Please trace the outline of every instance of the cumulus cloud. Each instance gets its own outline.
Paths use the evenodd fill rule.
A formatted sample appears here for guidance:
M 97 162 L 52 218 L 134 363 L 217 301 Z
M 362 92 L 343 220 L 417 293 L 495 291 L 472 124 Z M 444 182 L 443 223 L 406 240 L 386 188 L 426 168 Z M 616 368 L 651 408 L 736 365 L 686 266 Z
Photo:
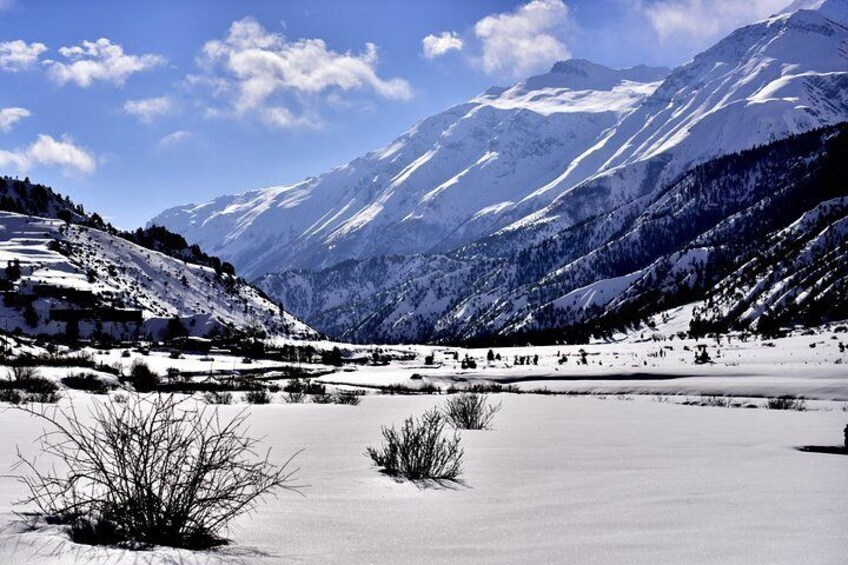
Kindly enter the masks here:
M 384 79 L 377 74 L 378 52 L 375 44 L 367 43 L 363 53 L 332 51 L 322 39 L 299 39 L 291 42 L 284 35 L 267 31 L 252 17 L 233 22 L 225 39 L 209 41 L 205 44 L 199 59 L 205 75 L 190 77 L 190 83 L 208 85 L 216 95 L 227 99 L 236 115 L 255 114 L 268 124 L 284 127 L 289 127 L 311 123 L 311 119 L 296 116 L 282 99 L 288 96 L 302 100 L 331 92 L 372 91 L 387 99 L 408 100 L 412 95 L 411 87 L 405 80 L 398 78 Z
M 177 130 L 161 138 L 157 144 L 157 149 L 164 150 L 192 139 L 193 135 L 190 131 L 184 130 Z
M 76 145 L 70 137 L 64 136 L 58 140 L 48 135 L 40 134 L 34 142 L 24 149 L 12 151 L 0 150 L 0 167 L 12 166 L 24 172 L 35 166 L 41 165 L 58 167 L 64 174 L 91 174 L 96 168 L 96 160 L 88 151 Z
M 125 53 L 121 45 L 112 43 L 109 39 L 101 38 L 96 41 L 83 41 L 80 45 L 60 48 L 59 53 L 64 57 L 65 62 L 50 60 L 44 61 L 48 68 L 48 74 L 56 83 L 63 85 L 72 82 L 84 88 L 96 81 L 110 82 L 119 86 L 123 85 L 129 76 L 164 64 L 165 60 L 162 56 L 152 54 L 132 55 Z
M 460 51 L 463 47 L 463 42 L 456 32 L 450 31 L 445 31 L 438 35 L 430 34 L 425 37 L 422 41 L 422 48 L 425 59 L 433 59 L 442 56 L 452 50 Z
M 0 131 L 7 132 L 11 130 L 15 123 L 23 119 L 31 116 L 31 112 L 25 108 L 17 107 L 10 107 L 8 108 L 0 108 Z
M 31 67 L 38 59 L 41 54 L 47 51 L 47 47 L 42 43 L 30 43 L 20 40 L 13 40 L 15 41 L 0 42 L 0 70 L 12 72 L 18 72 Z
M 781 10 L 788 4 L 788 0 L 747 0 L 743 2 L 736 0 L 662 0 L 652 3 L 640 2 L 639 7 L 646 16 L 661 42 L 666 43 L 676 40 L 697 41 L 703 45 L 741 26 L 766 17 Z
M 123 108 L 126 113 L 137 117 L 144 123 L 148 124 L 152 123 L 155 119 L 169 114 L 173 111 L 174 105 L 170 97 L 166 96 L 132 100 L 129 100 L 124 103 Z
M 15 168 L 19 170 L 25 170 L 27 167 L 25 154 L 23 155 L 17 152 L 4 150 L 0 149 L 0 168 Z
M 75 145 L 69 137 L 64 137 L 59 141 L 48 135 L 38 135 L 38 139 L 27 148 L 27 157 L 30 163 L 56 166 L 67 173 L 76 172 L 87 174 L 94 172 L 96 165 L 94 157 L 85 150 Z
M 511 12 L 489 15 L 475 24 L 474 33 L 481 42 L 482 52 L 480 63 L 483 70 L 490 74 L 505 74 L 515 77 L 523 77 L 546 68 L 556 61 L 570 58 L 571 54 L 569 48 L 561 39 L 569 23 L 569 9 L 562 0 L 533 0 Z

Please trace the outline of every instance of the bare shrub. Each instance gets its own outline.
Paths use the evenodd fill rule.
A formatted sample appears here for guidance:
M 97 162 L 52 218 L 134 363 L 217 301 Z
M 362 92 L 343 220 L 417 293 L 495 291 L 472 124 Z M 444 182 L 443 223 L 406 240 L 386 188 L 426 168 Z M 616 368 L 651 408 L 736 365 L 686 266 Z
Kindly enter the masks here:
M 19 404 L 23 402 L 24 398 L 18 390 L 14 389 L 7 389 L 3 388 L 5 389 L 0 389 L 0 402 L 6 402 L 12 404 Z
M 270 464 L 267 452 L 264 457 L 257 455 L 257 441 L 246 436 L 246 416 L 244 412 L 227 421 L 222 420 L 216 410 L 183 406 L 171 396 L 157 395 L 148 399 L 135 397 L 125 404 L 97 403 L 86 418 L 80 417 L 73 407 L 51 411 L 20 408 L 51 426 L 39 439 L 41 453 L 51 459 L 51 465 L 42 467 L 35 459 L 27 459 L 19 453 L 18 467 L 24 470 L 18 478 L 28 488 L 29 496 L 22 503 L 34 504 L 44 520 L 68 525 L 72 539 L 81 543 L 119 545 L 134 548 L 157 545 L 191 548 L 205 548 L 227 543 L 220 533 L 234 517 L 254 509 L 259 501 L 280 489 L 297 491 L 292 479 L 297 470 L 288 470 L 293 456 L 281 466 Z
M 250 404 L 270 404 L 272 399 L 268 391 L 264 389 L 259 389 L 255 390 L 251 390 L 246 392 L 244 396 L 245 401 Z
M 362 394 L 352 391 L 338 391 L 333 395 L 334 399 L 334 403 L 343 405 L 347 405 L 356 406 L 360 404 Z
M 355 406 L 359 404 L 361 395 L 351 391 L 338 391 L 333 393 L 315 394 L 311 396 L 311 402 L 317 404 L 329 404 L 350 405 Z
M 9 372 L 9 380 L 0 381 L 0 389 L 2 393 L 0 400 L 16 404 L 28 402 L 47 403 L 55 403 L 60 399 L 59 387 L 55 382 L 41 376 L 35 368 L 30 366 L 12 368 Z
M 488 404 L 488 395 L 475 393 L 461 393 L 447 398 L 442 411 L 448 423 L 456 429 L 485 430 L 491 429 L 491 423 L 495 415 L 501 408 L 501 403 L 494 405 Z
M 232 393 L 224 391 L 207 391 L 204 395 L 204 399 L 206 404 L 217 405 L 228 405 L 233 403 L 233 397 Z
M 301 393 L 305 395 L 321 395 L 326 394 L 326 390 L 325 386 L 319 383 L 315 383 L 308 379 L 293 378 L 281 389 L 285 392 L 290 394 Z
M 315 404 L 334 404 L 334 395 L 326 392 L 322 394 L 315 394 L 311 395 L 311 402 Z
M 446 437 L 443 433 L 447 422 L 443 414 L 436 408 L 422 414 L 421 419 L 407 418 L 400 429 L 382 427 L 384 442 L 380 449 L 368 447 L 366 453 L 377 467 L 382 467 L 386 474 L 403 477 L 410 480 L 455 480 L 461 475 L 461 461 L 464 453 L 460 445 L 460 438 L 456 433 L 451 437 Z
M 307 395 L 304 391 L 292 391 L 285 394 L 284 398 L 287 403 L 292 404 L 300 404 L 305 402 Z
M 85 391 L 95 394 L 106 394 L 116 387 L 111 383 L 105 381 L 97 375 L 92 373 L 82 373 L 78 374 L 72 374 L 62 379 L 62 383 L 67 387 L 72 389 Z
M 132 364 L 130 370 L 130 376 L 132 384 L 137 392 L 149 392 L 155 390 L 159 385 L 161 381 L 160 377 L 149 368 L 147 364 L 140 360 L 136 359 Z
M 767 399 L 765 407 L 772 410 L 787 410 L 806 411 L 807 409 L 806 403 L 803 399 L 799 399 L 791 396 L 780 396 L 782 397 L 771 398 Z
M 35 379 L 41 378 L 40 374 L 37 368 L 38 367 L 21 365 L 17 365 L 9 368 L 8 371 L 8 377 L 10 381 L 17 383 L 23 383 Z

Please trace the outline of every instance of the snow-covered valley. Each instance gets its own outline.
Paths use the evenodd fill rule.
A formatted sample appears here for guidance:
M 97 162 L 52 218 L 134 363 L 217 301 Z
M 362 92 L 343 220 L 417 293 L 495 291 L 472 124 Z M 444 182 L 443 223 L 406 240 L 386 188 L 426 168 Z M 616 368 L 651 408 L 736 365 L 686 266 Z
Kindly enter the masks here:
M 199 552 L 162 548 L 139 552 L 74 544 L 59 526 L 31 530 L 23 526 L 13 503 L 24 495 L 19 483 L 7 476 L 0 478 L 0 518 L 7 522 L 0 536 L 0 559 L 50 564 L 140 561 L 147 563 L 376 563 L 578 562 L 583 563 L 842 563 L 847 522 L 845 456 L 797 451 L 803 445 L 838 445 L 842 440 L 848 384 L 835 360 L 840 358 L 837 342 L 825 334 L 777 340 L 773 348 L 757 342 L 727 344 L 714 365 L 690 371 L 704 376 L 646 384 L 604 380 L 605 371 L 651 371 L 658 377 L 689 362 L 677 342 L 669 364 L 650 356 L 663 345 L 653 343 L 588 346 L 590 365 L 577 368 L 578 350 L 559 348 L 572 359 L 561 367 L 552 348 L 497 350 L 503 358 L 539 355 L 539 366 L 452 371 L 458 378 L 507 381 L 507 377 L 530 376 L 534 381 L 516 383 L 521 389 L 594 390 L 592 395 L 493 394 L 490 398 L 503 404 L 492 431 L 461 431 L 466 455 L 462 483 L 440 487 L 398 482 L 377 472 L 362 452 L 380 440 L 380 428 L 444 402 L 446 395 L 366 395 L 358 406 L 284 403 L 279 396 L 270 405 L 250 407 L 249 423 L 277 463 L 303 448 L 296 460 L 304 484 L 303 497 L 288 493 L 262 503 L 254 514 L 238 519 L 228 532 L 235 544 L 217 550 Z M 737 398 L 757 408 L 681 405 L 687 395 L 697 399 L 698 390 L 710 395 L 799 392 L 840 401 L 808 401 L 806 411 L 767 410 L 761 398 Z M 399 383 L 420 386 L 409 374 L 425 372 L 420 359 L 382 367 L 365 367 L 321 377 L 326 380 L 373 385 Z M 16 410 L 0 411 L 0 467 L 9 468 L 14 461 L 15 445 L 28 454 L 38 429 L 27 416 Z M 453 384 L 444 366 L 428 371 L 425 383 Z M 64 401 L 83 406 L 92 398 L 72 391 Z M 242 406 L 220 406 L 222 416 L 234 415 Z M 554 375 L 583 378 L 582 383 L 553 380 Z M 485 366 L 485 351 L 468 351 L 473 355 Z M 648 360 L 648 367 L 632 367 L 636 360 Z M 195 357 L 198 369 L 209 365 Z

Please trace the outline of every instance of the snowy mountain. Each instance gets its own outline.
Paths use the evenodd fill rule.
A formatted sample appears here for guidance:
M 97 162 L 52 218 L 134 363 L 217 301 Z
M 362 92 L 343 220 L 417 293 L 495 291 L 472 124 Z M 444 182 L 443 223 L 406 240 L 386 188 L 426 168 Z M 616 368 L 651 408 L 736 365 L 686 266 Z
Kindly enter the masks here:
M 127 233 L 120 233 L 46 187 L 12 179 L 0 179 L 0 209 L 14 211 L 0 211 L 0 264 L 6 268 L 0 279 L 3 302 L 0 308 L 0 322 L 5 330 L 36 334 L 108 335 L 116 338 L 142 336 L 162 337 L 168 331 L 182 331 L 195 336 L 258 331 L 271 336 L 315 338 L 318 334 L 285 311 L 261 292 L 233 274 L 220 262 L 195 248 L 172 244 L 183 239 L 160 229 Z M 184 330 L 176 328 L 176 319 Z
M 786 324 L 816 324 L 848 317 L 848 273 L 846 269 L 848 193 L 848 123 L 789 138 L 696 166 L 653 194 L 562 229 L 535 244 L 522 247 L 498 241 L 519 235 L 521 231 L 492 237 L 444 255 L 394 257 L 345 262 L 321 271 L 298 270 L 266 275 L 258 284 L 320 330 L 356 341 L 420 341 L 493 339 L 532 334 L 538 339 L 585 339 L 588 335 L 620 330 L 680 305 L 698 303 L 697 328 L 732 329 L 757 327 L 764 318 Z M 500 257 L 487 252 L 514 246 L 519 250 Z
M 670 73 L 643 67 L 617 71 L 584 61 L 559 62 L 549 73 L 506 88 L 496 88 L 417 125 L 391 145 L 322 176 L 291 187 L 270 188 L 168 211 L 153 220 L 198 241 L 255 276 L 275 269 L 259 285 L 321 331 L 359 341 L 449 340 L 557 331 L 603 331 L 642 319 L 659 308 L 703 299 L 712 286 L 739 269 L 737 283 L 766 276 L 765 268 L 743 267 L 753 248 L 734 245 L 732 238 L 744 233 L 764 248 L 784 249 L 779 242 L 790 224 L 839 193 L 824 197 L 804 180 L 805 167 L 833 168 L 832 153 L 841 151 L 845 128 L 823 129 L 848 120 L 848 0 L 804 0 L 767 19 L 740 29 Z M 714 296 L 698 323 L 756 325 L 762 316 L 791 311 L 756 284 L 744 313 L 729 281 L 725 297 Z M 782 280 L 806 280 L 799 273 L 833 259 L 825 253 L 788 262 Z M 798 300 L 819 295 L 817 289 L 800 286 Z M 799 310 L 785 319 L 815 318 Z M 787 215 L 767 216 L 786 204 Z
M 507 88 L 494 88 L 466 103 L 422 121 L 386 147 L 322 175 L 291 186 L 267 188 L 235 196 L 225 196 L 208 203 L 174 208 L 154 218 L 151 223 L 165 226 L 236 265 L 245 275 L 256 276 L 288 266 L 310 267 L 331 265 L 342 260 L 400 253 L 417 253 L 450 248 L 502 227 L 502 214 L 540 187 L 558 179 L 569 164 L 656 88 L 667 70 L 640 67 L 618 71 L 584 61 L 569 61 L 555 65 L 551 72 Z M 552 194 L 536 199 L 543 205 L 551 201 Z

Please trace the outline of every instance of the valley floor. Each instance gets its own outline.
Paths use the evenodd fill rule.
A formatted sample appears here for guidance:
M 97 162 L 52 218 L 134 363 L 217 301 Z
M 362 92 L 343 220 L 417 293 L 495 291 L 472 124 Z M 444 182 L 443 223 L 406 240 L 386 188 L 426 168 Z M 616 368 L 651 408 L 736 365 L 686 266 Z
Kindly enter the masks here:
M 235 544 L 217 551 L 195 552 L 167 549 L 134 552 L 73 544 L 59 528 L 28 530 L 16 515 L 23 487 L 8 475 L 18 446 L 30 455 L 42 426 L 12 408 L 0 412 L 0 563 L 64 564 L 401 563 L 751 564 L 844 564 L 848 524 L 848 456 L 798 451 L 800 446 L 839 446 L 848 420 L 848 375 L 844 333 L 828 330 L 772 341 L 676 340 L 492 350 L 502 360 L 487 362 L 488 351 L 416 346 L 382 349 L 396 357 L 387 366 L 351 365 L 318 379 L 334 386 L 371 388 L 397 384 L 412 388 L 489 383 L 511 384 L 525 392 L 540 390 L 589 394 L 493 394 L 490 399 L 503 404 L 491 431 L 461 431 L 465 455 L 463 483 L 452 487 L 422 486 L 392 480 L 372 467 L 364 449 L 381 441 L 381 426 L 397 424 L 443 402 L 445 395 L 385 395 L 373 390 L 356 406 L 284 403 L 277 392 L 271 405 L 249 407 L 251 433 L 273 449 L 271 458 L 280 463 L 297 450 L 304 497 L 289 493 L 261 504 L 254 514 L 239 518 L 228 534 Z M 263 361 L 244 367 L 240 358 L 189 356 L 176 360 L 155 351 L 144 359 L 158 373 L 177 365 L 182 372 L 269 366 Z M 764 396 L 806 396 L 807 411 L 766 410 Z M 732 395 L 747 409 L 682 405 L 712 395 Z M 129 366 L 138 354 L 125 357 L 118 350 L 99 354 L 97 360 Z M 61 403 L 97 402 L 82 392 L 66 391 Z M 706 344 L 711 363 L 693 363 L 698 346 Z M 57 379 L 73 369 L 43 369 L 45 377 Z M 225 415 L 238 413 L 245 404 L 218 407 Z M 477 369 L 460 368 L 466 354 L 476 359 Z M 517 357 L 529 357 L 531 365 L 512 365 Z M 350 352 L 365 357 L 374 347 Z
M 466 454 L 464 484 L 451 488 L 424 488 L 396 482 L 374 470 L 364 454 L 365 447 L 380 442 L 380 427 L 420 413 L 442 401 L 438 396 L 367 396 L 359 406 L 273 404 L 251 408 L 252 433 L 264 437 L 278 462 L 297 449 L 306 448 L 298 458 L 305 497 L 286 493 L 260 506 L 256 513 L 240 519 L 229 533 L 236 544 L 212 553 L 161 549 L 134 553 L 72 544 L 61 532 L 27 531 L 17 522 L 12 503 L 24 494 L 13 478 L 0 477 L 0 563 L 410 563 L 605 563 L 844 564 L 844 542 L 848 535 L 848 456 L 799 452 L 801 445 L 839 445 L 847 418 L 841 403 L 817 402 L 812 411 L 803 412 L 682 406 L 641 397 L 546 396 L 501 394 L 495 397 L 504 404 L 492 431 L 461 432 Z M 27 451 L 40 428 L 18 411 L 0 411 L 0 468 L 10 469 L 17 444 Z M 238 406 L 223 406 L 221 411 L 236 413 Z

